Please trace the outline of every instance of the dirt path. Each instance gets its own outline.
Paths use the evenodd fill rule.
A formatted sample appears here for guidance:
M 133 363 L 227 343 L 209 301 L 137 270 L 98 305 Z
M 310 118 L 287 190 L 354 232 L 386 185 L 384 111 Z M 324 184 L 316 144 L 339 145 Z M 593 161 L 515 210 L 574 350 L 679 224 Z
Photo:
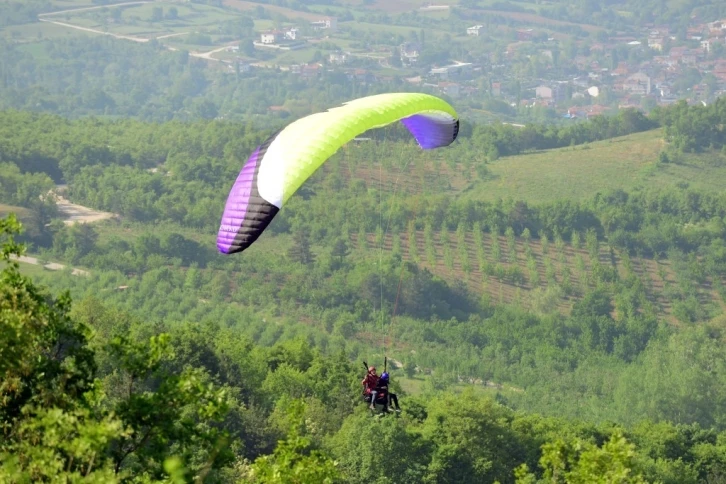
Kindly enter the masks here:
M 137 37 L 112 33 L 62 22 L 45 19 L 39 19 L 39 21 L 46 22 L 87 32 L 111 36 L 119 39 L 130 40 L 135 42 L 144 43 L 149 42 L 150 38 Z M 227 45 L 206 52 L 190 52 L 189 56 L 203 59 L 211 61 L 219 62 L 222 60 L 211 56 L 213 54 L 224 50 L 229 46 Z M 188 34 L 189 32 L 180 32 L 156 37 L 156 39 L 161 39 Z M 178 49 L 170 46 L 166 46 L 166 49 L 172 51 L 178 51 Z M 150 3 L 148 2 L 137 2 L 140 3 Z M 121 5 L 129 5 L 127 4 L 118 4 Z
M 31 264 L 36 265 L 41 265 L 40 261 L 35 257 L 25 256 L 17 256 L 11 255 L 10 258 L 19 262 Z M 66 268 L 66 266 L 58 263 L 51 262 L 43 265 L 43 267 L 50 270 L 62 270 Z M 91 274 L 89 272 L 81 269 L 73 268 L 72 270 L 72 274 L 78 276 L 88 276 Z
M 58 185 L 55 190 L 50 193 L 55 199 L 59 211 L 64 218 L 65 225 L 72 225 L 79 223 L 95 222 L 119 216 L 113 213 L 94 210 L 94 209 L 73 203 L 62 196 L 66 189 L 66 185 Z
M 38 20 L 41 22 L 46 22 L 87 32 L 100 34 L 104 35 L 108 35 L 119 39 L 132 40 L 130 41 L 140 42 L 144 43 L 149 41 L 149 39 L 145 38 L 136 37 L 117 34 L 102 31 L 95 29 L 88 28 L 66 23 L 50 20 L 39 18 Z
M 212 54 L 223 51 L 229 46 L 226 45 L 221 47 L 220 47 L 204 53 L 190 52 L 189 55 L 195 57 L 219 62 L 221 60 L 211 56 Z
M 180 32 L 176 33 L 168 34 L 156 37 L 157 40 L 162 39 L 179 36 L 184 35 L 191 33 L 192 32 Z

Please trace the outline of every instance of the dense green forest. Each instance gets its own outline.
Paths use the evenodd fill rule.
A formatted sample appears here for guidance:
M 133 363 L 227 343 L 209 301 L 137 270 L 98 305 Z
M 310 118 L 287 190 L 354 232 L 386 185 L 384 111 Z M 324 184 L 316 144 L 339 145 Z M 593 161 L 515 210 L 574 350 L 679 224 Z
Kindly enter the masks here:
M 246 334 L 266 346 L 302 331 L 295 321 L 310 321 L 309 336 L 318 346 L 344 349 L 351 356 L 400 344 L 401 360 L 461 378 L 480 378 L 512 383 L 528 392 L 505 395 L 512 405 L 566 415 L 628 422 L 647 417 L 715 425 L 720 420 L 718 401 L 710 401 L 698 415 L 681 414 L 681 399 L 689 396 L 664 383 L 647 391 L 664 394 L 655 407 L 633 405 L 629 395 L 646 395 L 640 373 L 651 370 L 645 361 L 693 336 L 685 329 L 720 314 L 719 300 L 724 299 L 724 199 L 721 193 L 700 192 L 685 185 L 595 194 L 588 201 L 564 200 L 535 206 L 513 199 L 494 201 L 454 195 L 441 171 L 465 173 L 473 183 L 488 176 L 486 162 L 502 155 L 587 142 L 663 125 L 669 141 L 660 164 L 678 164 L 694 136 L 711 151 L 720 148 L 721 130 L 704 130 L 696 120 L 723 117 L 723 101 L 707 107 L 680 105 L 647 118 L 632 111 L 570 127 L 531 126 L 521 130 L 505 125 L 464 127 L 459 143 L 440 154 L 423 154 L 396 129 L 372 133 L 377 142 L 352 144 L 341 152 L 290 203 L 248 257 L 219 257 L 212 242 L 224 197 L 242 161 L 267 133 L 250 124 L 211 122 L 148 124 L 135 121 L 64 120 L 50 115 L 4 112 L 0 141 L 3 155 L 3 203 L 28 207 L 26 239 L 42 257 L 87 267 L 95 274 L 88 279 L 47 277 L 49 284 L 72 290 L 79 298 L 109 290 L 106 300 L 160 319 L 247 322 Z M 510 282 L 524 289 L 537 287 L 537 310 L 499 302 L 431 271 L 437 243 L 442 245 L 446 267 L 460 266 L 465 279 L 478 270 L 486 280 Z M 101 226 L 66 226 L 54 219 L 54 202 L 45 195 L 55 181 L 65 181 L 73 200 L 120 214 L 121 219 Z M 676 331 L 661 318 L 650 282 L 637 273 L 647 259 L 667 261 L 678 279 L 661 290 L 676 321 L 687 326 Z M 569 247 L 580 251 L 572 270 L 561 265 L 560 254 L 542 262 L 532 250 L 535 241 L 543 254 L 551 242 L 555 255 Z M 612 399 L 613 405 L 583 406 L 572 399 L 573 394 Z M 473 261 L 460 253 L 456 240 L 468 240 L 479 246 Z M 483 239 L 503 235 L 503 245 L 484 247 Z M 617 375 L 619 392 L 610 392 L 606 373 Z M 559 313 L 551 304 L 562 297 L 572 309 Z M 385 258 L 375 249 L 394 234 Z M 386 180 L 370 178 L 384 168 L 395 176 Z M 716 293 L 716 300 L 704 301 L 704 283 Z M 403 242 L 419 239 L 416 255 Z M 263 322 L 270 317 L 287 323 L 280 326 Z M 527 261 L 518 267 L 508 263 L 520 257 Z M 517 241 L 529 246 L 517 255 Z M 402 352 L 405 347 L 416 348 L 416 354 Z
M 369 84 L 350 79 L 343 72 L 322 72 L 321 76 L 309 79 L 272 69 L 257 69 L 254 74 L 237 72 L 222 64 L 210 67 L 207 60 L 190 57 L 188 51 L 171 52 L 163 45 L 154 40 L 141 44 L 103 37 L 78 37 L 44 40 L 30 47 L 0 39 L 0 107 L 55 113 L 76 117 L 88 115 L 136 117 L 152 121 L 251 117 L 268 114 L 269 106 L 286 104 L 285 116 L 307 114 L 352 98 L 389 91 L 396 86 L 390 83 Z
M 531 204 L 516 197 L 494 201 L 476 189 L 492 177 L 488 165 L 515 154 L 588 145 L 595 141 L 653 129 L 661 130 L 664 145 L 652 170 L 690 163 L 694 155 L 717 167 L 723 163 L 725 101 L 707 106 L 680 104 L 645 115 L 632 111 L 569 126 L 463 125 L 458 142 L 448 149 L 422 153 L 399 127 L 375 131 L 341 149 L 293 198 L 258 243 L 238 258 L 218 255 L 213 242 L 225 196 L 244 159 L 282 120 L 266 125 L 215 120 L 159 123 L 130 120 L 69 119 L 22 111 L 3 111 L 0 120 L 0 209 L 19 213 L 26 230 L 20 235 L 14 218 L 3 219 L 4 249 L 0 333 L 7 342 L 0 354 L 1 475 L 9 481 L 35 480 L 62 472 L 108 482 L 117 479 L 234 482 L 257 479 L 262 482 L 393 482 L 590 482 L 595 475 L 620 476 L 622 482 L 718 482 L 724 472 L 723 302 L 726 298 L 726 196 L 685 184 L 593 193 L 587 199 Z M 401 416 L 371 420 L 360 400 L 360 361 L 379 362 L 391 357 L 391 373 L 405 410 Z M 50 191 L 63 182 L 72 200 L 118 215 L 99 224 L 64 225 Z M 9 258 L 20 251 L 13 239 L 29 244 L 34 255 L 87 269 L 89 276 L 36 271 L 31 282 Z M 508 286 L 528 294 L 506 301 L 472 284 Z M 658 266 L 655 282 L 642 268 Z
M 613 107 L 619 95 L 604 82 L 597 98 L 571 97 L 583 87 L 570 78 L 655 59 L 657 51 L 615 40 L 667 26 L 672 44 L 699 48 L 688 28 L 726 16 L 726 3 L 709 0 L 528 1 L 458 0 L 445 12 L 421 9 L 427 2 L 260 0 L 251 3 L 216 0 L 117 6 L 118 0 L 0 0 L 0 482 L 269 483 L 722 483 L 726 482 L 726 198 L 726 97 L 698 102 L 689 93 L 700 82 L 710 94 L 718 89 L 716 77 L 698 67 L 666 80 L 686 100 L 658 108 L 653 98 L 634 96 L 646 110 L 622 109 L 584 120 L 561 117 L 563 108 L 596 103 Z M 355 98 L 382 92 L 447 89 L 432 67 L 473 62 L 472 72 L 453 77 L 461 123 L 458 140 L 448 148 L 423 152 L 401 124 L 371 131 L 345 145 L 301 187 L 257 242 L 243 254 L 220 255 L 214 243 L 224 202 L 243 162 L 260 142 L 293 120 Z M 389 371 L 402 413 L 372 412 L 360 397 L 367 363 Z M 279 53 L 252 45 L 262 31 L 294 26 L 310 43 L 300 51 Z M 568 78 L 564 104 L 533 107 L 520 103 L 539 84 Z M 62 197 L 110 215 L 101 221 L 73 224 Z M 337 34 L 315 30 L 309 21 L 324 15 L 338 18 Z M 704 63 L 723 57 L 723 45 L 715 42 Z M 403 58 L 405 46 L 421 50 L 416 63 Z M 319 64 L 314 73 L 291 68 L 308 62 Z M 482 35 L 468 36 L 468 27 L 484 24 Z M 349 58 L 339 65 L 328 54 L 344 52 Z M 531 27 L 531 41 L 521 41 L 518 30 Z
M 642 422 L 626 427 L 610 424 L 593 425 L 514 411 L 490 398 L 429 387 L 420 397 L 404 397 L 401 417 L 372 418 L 359 403 L 358 372 L 345 353 L 319 350 L 302 337 L 263 348 L 244 335 L 244 322 L 176 323 L 136 316 L 94 297 L 73 304 L 67 293 L 53 296 L 19 273 L 10 256 L 24 251 L 12 238 L 20 227 L 13 216 L 0 220 L 4 268 L 0 276 L 0 334 L 4 342 L 0 358 L 0 433 L 0 477 L 7 482 L 23 482 L 61 479 L 72 482 L 495 482 L 719 482 L 725 470 L 723 442 L 726 434 L 696 425 Z M 702 343 L 715 335 L 691 335 Z

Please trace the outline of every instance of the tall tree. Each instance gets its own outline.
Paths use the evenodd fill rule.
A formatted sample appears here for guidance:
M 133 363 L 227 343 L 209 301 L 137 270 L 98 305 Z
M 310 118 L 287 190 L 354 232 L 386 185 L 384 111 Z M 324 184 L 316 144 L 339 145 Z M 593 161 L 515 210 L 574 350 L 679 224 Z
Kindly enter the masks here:
M 307 229 L 303 227 L 298 227 L 293 231 L 292 238 L 292 244 L 287 253 L 290 260 L 305 265 L 311 264 L 316 260 L 311 249 L 311 246 Z

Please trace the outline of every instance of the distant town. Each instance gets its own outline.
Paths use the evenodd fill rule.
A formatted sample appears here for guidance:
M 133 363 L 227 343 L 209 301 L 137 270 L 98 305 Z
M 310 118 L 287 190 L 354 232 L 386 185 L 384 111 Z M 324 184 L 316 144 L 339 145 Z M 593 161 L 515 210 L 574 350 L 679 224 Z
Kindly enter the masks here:
M 409 68 L 422 73 L 403 77 L 406 83 L 440 93 L 455 99 L 475 99 L 485 95 L 505 102 L 514 108 L 548 107 L 564 118 L 586 118 L 620 108 L 650 108 L 684 99 L 691 103 L 705 103 L 726 93 L 726 19 L 692 25 L 688 28 L 685 38 L 681 38 L 667 27 L 649 24 L 638 34 L 624 35 L 596 41 L 581 47 L 571 59 L 561 53 L 561 42 L 551 37 L 539 39 L 535 29 L 516 29 L 516 38 L 503 53 L 490 53 L 488 58 L 449 61 L 445 63 L 423 64 L 420 57 L 425 47 L 421 42 L 407 41 L 395 47 L 393 56 L 389 56 L 386 47 L 368 55 L 378 54 L 379 66 Z M 377 68 L 363 68 L 354 66 L 362 54 L 338 49 L 319 61 L 293 64 L 280 68 L 307 78 L 313 78 L 325 70 L 341 70 L 351 78 L 364 83 L 389 82 L 395 77 L 391 73 L 381 74 Z M 331 38 L 339 28 L 336 17 L 323 17 L 307 25 L 310 35 L 302 35 L 298 27 L 261 31 L 253 46 L 259 49 L 298 50 Z M 514 76 L 509 68 L 520 56 L 517 51 L 527 47 L 527 58 L 536 57 L 545 67 L 540 78 L 521 77 L 518 93 L 506 88 Z M 479 37 L 487 34 L 485 25 L 473 25 L 465 29 L 466 36 Z M 237 68 L 247 73 L 255 62 L 239 60 Z M 629 55 L 621 60 L 617 54 L 625 49 Z M 227 49 L 233 53 L 240 49 L 237 45 Z M 689 84 L 689 77 L 698 80 Z

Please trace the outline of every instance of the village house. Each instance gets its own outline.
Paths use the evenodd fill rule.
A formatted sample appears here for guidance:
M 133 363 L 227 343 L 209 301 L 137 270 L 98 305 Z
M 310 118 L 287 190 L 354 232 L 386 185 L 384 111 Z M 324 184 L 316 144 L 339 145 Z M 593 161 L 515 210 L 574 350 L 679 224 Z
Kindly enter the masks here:
M 644 73 L 640 72 L 627 77 L 623 83 L 622 88 L 623 90 L 632 94 L 647 95 L 651 94 L 651 78 Z
M 357 82 L 364 84 L 374 84 L 377 80 L 376 76 L 367 70 L 358 68 L 346 72 L 347 78 L 352 81 L 354 80 Z
M 539 98 L 533 100 L 531 105 L 532 107 L 536 107 L 536 106 L 548 108 L 549 107 L 554 107 L 554 101 L 550 99 L 545 99 Z
M 285 31 L 284 35 L 285 39 L 290 40 L 297 40 L 298 35 L 298 31 L 299 32 L 297 28 L 292 28 L 286 31 Z
M 516 36 L 518 41 L 529 41 L 532 39 L 533 35 L 533 29 L 518 29 L 516 32 Z
M 716 63 L 713 68 L 711 72 L 721 83 L 726 83 L 726 61 L 722 60 Z
M 417 64 L 420 53 L 421 48 L 420 44 L 413 42 L 407 42 L 400 45 L 399 49 L 401 62 L 405 65 Z
M 566 110 L 564 117 L 573 119 L 578 118 L 583 118 L 587 115 L 585 111 L 582 107 L 578 106 L 573 106 L 569 108 Z
M 662 51 L 665 44 L 668 38 L 669 31 L 668 28 L 663 27 L 650 30 L 648 37 L 647 42 L 648 47 L 654 50 Z
M 311 78 L 318 77 L 322 71 L 322 65 L 317 63 L 312 63 L 308 64 L 295 64 L 290 67 L 290 72 L 304 78 Z
M 240 73 L 245 73 L 250 72 L 252 68 L 251 64 L 248 61 L 238 58 L 233 61 L 227 64 L 230 71 L 236 71 Z
M 699 41 L 703 39 L 704 35 L 704 31 L 707 30 L 702 25 L 697 27 L 692 27 L 687 29 L 687 33 L 686 38 L 689 40 L 694 40 Z
M 280 40 L 282 36 L 282 32 L 278 31 L 270 31 L 261 33 L 261 40 L 260 38 L 262 44 L 271 45 L 276 43 Z
M 722 20 L 716 20 L 718 21 L 708 23 L 708 27 L 709 37 L 719 37 L 723 36 L 726 32 L 726 19 Z
M 551 87 L 542 85 L 535 88 L 535 97 L 538 99 L 542 99 L 550 101 L 557 103 L 561 102 L 565 100 L 565 90 L 562 86 L 558 85 Z
M 553 89 L 549 87 L 545 86 L 539 86 L 535 88 L 535 96 L 536 98 L 547 99 L 553 99 Z
M 616 68 L 611 71 L 611 75 L 614 76 L 624 76 L 629 74 L 630 70 L 626 62 L 620 61 L 622 62 L 619 62 Z
M 327 29 L 333 31 L 337 30 L 337 19 L 334 17 L 327 17 L 320 20 L 311 22 L 311 26 L 316 30 L 322 30 Z
M 691 66 L 696 64 L 698 57 L 704 52 L 699 49 L 695 52 L 691 50 L 685 52 L 681 57 L 680 62 L 685 65 L 689 65 Z
M 663 50 L 664 42 L 665 44 L 665 39 L 662 37 L 649 37 L 647 41 L 648 43 L 648 47 L 654 50 L 661 51 Z
M 682 46 L 678 46 L 676 47 L 672 47 L 670 50 L 669 55 L 670 59 L 675 61 L 680 62 L 683 55 L 687 53 L 688 49 L 688 47 Z
M 491 92 L 492 96 L 497 97 L 501 96 L 501 82 L 492 82 L 491 87 Z
M 598 116 L 603 115 L 611 109 L 609 107 L 598 104 L 595 105 L 589 106 L 584 107 L 585 114 L 586 118 L 590 118 L 594 116 Z
M 480 36 L 480 32 L 483 28 L 483 25 L 477 25 L 467 28 L 467 35 L 474 36 Z
M 443 94 L 447 95 L 453 98 L 458 98 L 460 95 L 460 85 L 456 83 L 452 82 L 439 82 L 438 87 L 439 91 Z
M 348 58 L 348 54 L 341 52 L 334 52 L 329 55 L 329 59 L 328 59 L 331 64 L 334 64 L 341 65 L 347 62 Z

